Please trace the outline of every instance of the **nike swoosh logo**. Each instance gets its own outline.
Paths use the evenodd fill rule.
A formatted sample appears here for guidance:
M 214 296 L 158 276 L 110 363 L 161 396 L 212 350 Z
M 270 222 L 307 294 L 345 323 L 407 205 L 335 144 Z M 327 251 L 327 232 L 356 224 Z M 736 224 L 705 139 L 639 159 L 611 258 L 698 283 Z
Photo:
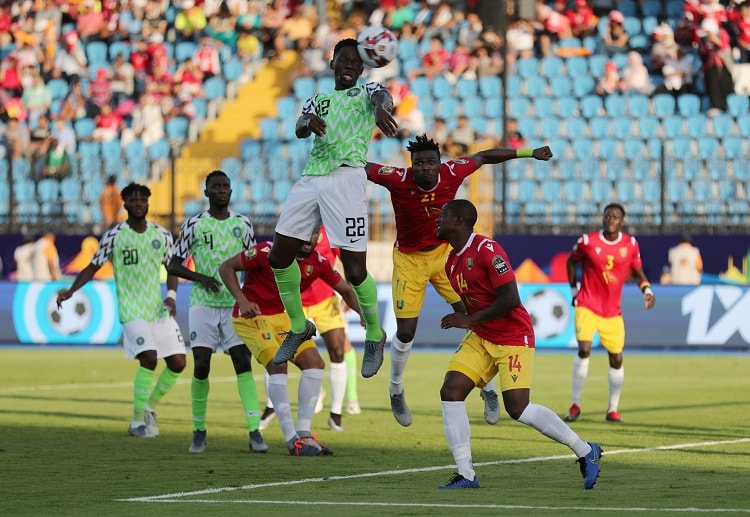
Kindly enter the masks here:
M 355 243 L 361 240 L 361 238 L 357 238 L 359 239 L 350 239 L 350 243 Z

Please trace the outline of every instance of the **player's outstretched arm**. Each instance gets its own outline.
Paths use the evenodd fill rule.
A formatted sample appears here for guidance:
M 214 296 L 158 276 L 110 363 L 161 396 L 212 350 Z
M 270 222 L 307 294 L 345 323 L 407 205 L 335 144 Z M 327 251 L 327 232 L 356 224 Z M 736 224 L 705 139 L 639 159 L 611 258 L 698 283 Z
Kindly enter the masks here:
M 479 167 L 485 164 L 494 164 L 501 163 L 505 161 L 517 158 L 533 157 L 538 160 L 547 161 L 552 158 L 553 154 L 548 146 L 543 146 L 532 150 L 530 149 L 522 149 L 518 150 L 512 149 L 495 148 L 481 151 L 469 156 Z
M 375 108 L 376 125 L 383 133 L 386 137 L 396 137 L 398 125 L 392 115 L 393 107 L 393 99 L 390 92 L 386 89 L 382 89 L 372 93 L 372 98 Z
M 58 309 L 62 307 L 62 302 L 68 299 L 78 290 L 94 277 L 94 276 L 101 266 L 96 265 L 90 262 L 84 269 L 79 272 L 70 288 L 59 293 L 57 297 L 56 302 Z

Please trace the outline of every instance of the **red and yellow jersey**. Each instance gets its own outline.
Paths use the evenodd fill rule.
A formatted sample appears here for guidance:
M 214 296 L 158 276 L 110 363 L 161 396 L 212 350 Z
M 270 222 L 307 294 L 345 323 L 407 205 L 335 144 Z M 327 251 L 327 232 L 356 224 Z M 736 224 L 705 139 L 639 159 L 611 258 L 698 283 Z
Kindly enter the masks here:
M 272 315 L 284 312 L 284 306 L 281 300 L 272 269 L 268 261 L 268 255 L 271 249 L 271 242 L 262 242 L 242 252 L 241 260 L 244 271 L 244 279 L 242 290 L 247 299 L 258 304 L 263 315 Z M 297 259 L 301 272 L 301 280 L 300 289 L 303 293 L 316 279 L 321 279 L 330 286 L 336 285 L 342 278 L 328 260 L 318 252 L 314 251 L 311 255 L 303 259 Z M 238 309 L 236 303 L 233 310 L 233 317 L 239 317 Z
M 497 298 L 497 288 L 516 279 L 506 252 L 498 243 L 487 237 L 473 233 L 464 248 L 459 252 L 451 251 L 446 262 L 446 272 L 453 288 L 460 295 L 470 315 L 490 306 Z M 524 306 L 520 305 L 505 316 L 492 321 L 475 326 L 471 330 L 481 337 L 498 345 L 535 347 L 533 326 L 530 317 Z
M 420 250 L 440 243 L 436 235 L 436 220 L 444 204 L 454 198 L 458 189 L 465 178 L 478 169 L 476 163 L 467 156 L 441 164 L 437 185 L 431 191 L 424 191 L 415 183 L 411 166 L 407 169 L 376 164 L 371 168 L 368 177 L 372 182 L 382 185 L 390 191 L 396 225 L 396 241 L 394 245 L 402 252 L 407 253 Z
M 321 279 L 316 279 L 309 288 L 301 292 L 302 304 L 306 307 L 315 305 L 335 295 L 334 289 Z M 340 254 L 339 248 L 331 248 L 325 228 L 321 227 L 318 241 L 315 250 L 327 259 L 332 265 L 336 263 L 336 259 Z
M 601 231 L 596 231 L 580 236 L 573 249 L 572 256 L 578 262 L 582 262 L 582 273 L 580 290 L 575 299 L 576 305 L 587 308 L 593 312 L 603 317 L 613 317 L 621 314 L 621 299 L 623 287 L 631 275 L 631 271 L 640 269 L 642 265 L 638 243 L 634 237 L 622 232 L 618 236 L 615 241 L 609 241 L 604 238 Z

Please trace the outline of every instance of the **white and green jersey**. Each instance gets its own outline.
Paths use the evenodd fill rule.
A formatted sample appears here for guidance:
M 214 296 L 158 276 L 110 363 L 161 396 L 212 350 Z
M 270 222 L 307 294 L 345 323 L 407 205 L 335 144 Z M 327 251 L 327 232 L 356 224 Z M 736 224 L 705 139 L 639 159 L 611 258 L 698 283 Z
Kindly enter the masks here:
M 118 301 L 120 322 L 125 323 L 136 320 L 155 321 L 164 314 L 164 308 L 161 287 L 161 279 L 162 267 L 168 264 L 172 255 L 173 238 L 170 232 L 157 224 L 148 222 L 144 233 L 135 232 L 126 222 L 122 222 L 106 231 L 100 240 L 99 247 L 90 262 L 100 267 L 110 260 L 113 264 Z
M 222 262 L 255 245 L 255 238 L 253 225 L 248 217 L 231 211 L 229 217 L 223 220 L 215 219 L 207 210 L 183 221 L 178 239 L 174 244 L 173 255 L 185 259 L 192 255 L 196 272 L 219 279 L 218 269 Z M 200 283 L 193 283 L 190 295 L 190 305 L 203 305 L 213 307 L 233 307 L 236 301 L 222 282 L 219 293 L 208 292 Z
M 386 89 L 382 84 L 373 82 L 365 85 L 358 85 L 346 90 L 335 90 L 331 92 L 318 94 L 305 102 L 302 109 L 302 114 L 311 113 L 323 118 L 327 124 L 326 133 L 322 136 L 315 135 L 311 155 L 301 175 L 317 176 L 326 175 L 332 170 L 344 164 L 363 168 L 367 161 L 368 148 L 375 126 L 375 107 L 371 98 L 374 92 Z

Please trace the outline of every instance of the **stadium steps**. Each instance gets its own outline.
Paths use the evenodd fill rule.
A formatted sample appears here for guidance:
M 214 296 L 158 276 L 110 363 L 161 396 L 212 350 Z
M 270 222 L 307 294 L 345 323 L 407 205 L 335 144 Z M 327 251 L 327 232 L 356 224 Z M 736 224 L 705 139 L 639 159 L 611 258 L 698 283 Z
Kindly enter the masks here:
M 300 65 L 298 53 L 288 50 L 278 58 L 270 62 L 260 69 L 252 81 L 245 84 L 241 87 L 235 99 L 227 100 L 216 119 L 208 122 L 201 132 L 199 139 L 185 147 L 175 163 L 175 186 L 176 218 L 178 225 L 182 218 L 182 205 L 185 200 L 202 196 L 202 183 L 207 173 L 219 167 L 221 160 L 226 157 L 240 155 L 239 145 L 242 139 L 260 136 L 259 122 L 262 118 L 276 115 L 276 100 L 289 92 L 292 74 Z M 150 184 L 153 194 L 150 201 L 150 211 L 155 221 L 168 226 L 171 203 L 171 179 L 169 174 L 164 174 L 161 178 Z

